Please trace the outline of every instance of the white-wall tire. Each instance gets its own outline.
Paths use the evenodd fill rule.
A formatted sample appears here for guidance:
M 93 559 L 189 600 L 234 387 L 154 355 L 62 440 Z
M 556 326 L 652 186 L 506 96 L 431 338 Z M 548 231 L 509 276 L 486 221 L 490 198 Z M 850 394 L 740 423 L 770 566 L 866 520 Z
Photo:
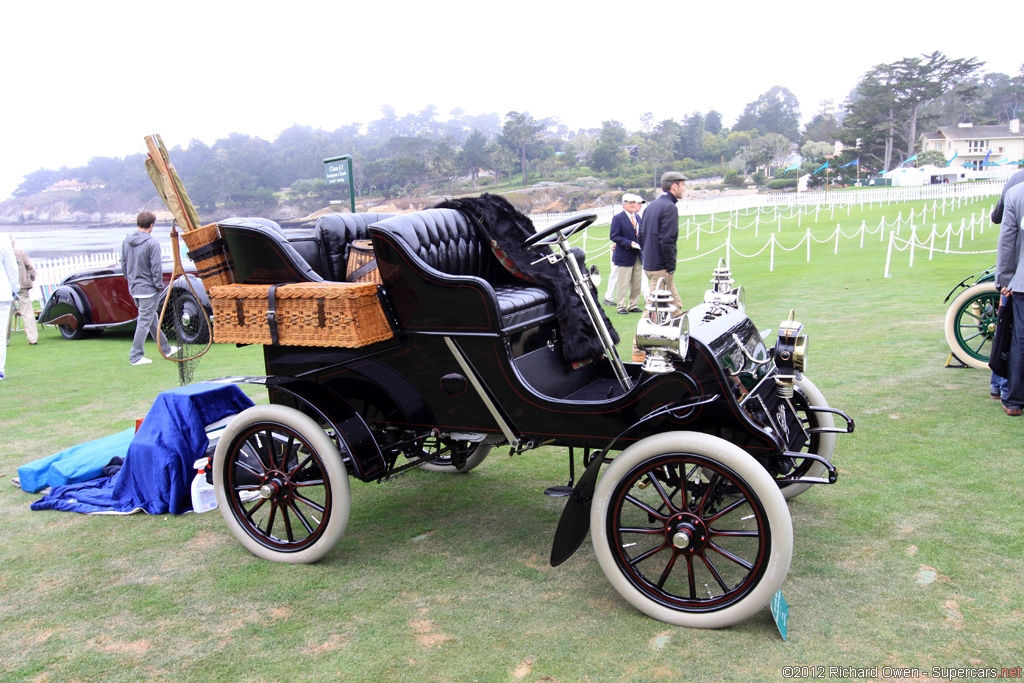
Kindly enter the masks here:
M 741 622 L 768 605 L 788 574 L 793 548 L 792 520 L 784 499 L 772 476 L 746 452 L 721 438 L 695 432 L 667 432 L 643 439 L 616 456 L 598 483 L 591 510 L 591 534 L 597 559 L 610 583 L 629 603 L 648 616 L 675 625 L 702 628 L 722 628 Z M 685 472 L 686 485 L 677 487 L 680 471 Z M 690 536 L 687 546 L 678 547 L 680 537 Z M 721 581 L 717 580 L 705 561 L 715 567 Z M 747 564 L 749 568 L 729 558 L 723 551 Z M 684 496 L 698 498 L 681 504 Z
M 994 282 L 985 282 L 968 287 L 954 299 L 947 310 L 944 322 L 945 339 L 950 348 L 957 357 L 966 364 L 977 369 L 989 369 L 997 306 L 999 301 L 999 294 Z
M 242 412 L 229 423 L 218 442 L 213 461 L 213 479 L 219 509 L 231 532 L 253 554 L 267 560 L 295 564 L 315 562 L 325 556 L 343 536 L 349 519 L 351 497 L 347 471 L 335 444 L 312 418 L 292 408 L 272 404 L 252 407 Z

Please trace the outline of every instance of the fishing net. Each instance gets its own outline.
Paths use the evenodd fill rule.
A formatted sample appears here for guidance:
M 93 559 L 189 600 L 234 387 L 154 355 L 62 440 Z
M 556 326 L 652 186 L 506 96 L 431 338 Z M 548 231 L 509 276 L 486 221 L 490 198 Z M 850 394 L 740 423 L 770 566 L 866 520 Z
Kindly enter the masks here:
M 172 225 L 171 236 L 174 265 L 171 283 L 161 311 L 159 322 L 160 328 L 172 350 L 165 358 L 177 363 L 180 385 L 192 383 L 195 369 L 201 357 L 209 349 L 212 342 L 212 334 L 209 315 L 193 285 L 193 278 L 185 275 L 180 259 L 178 234 Z

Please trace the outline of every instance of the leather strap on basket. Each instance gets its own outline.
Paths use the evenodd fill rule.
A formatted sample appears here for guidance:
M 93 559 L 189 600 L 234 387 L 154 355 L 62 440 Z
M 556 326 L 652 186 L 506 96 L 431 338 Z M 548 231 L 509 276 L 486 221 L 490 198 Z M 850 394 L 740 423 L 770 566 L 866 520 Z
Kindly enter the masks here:
M 270 286 L 268 294 L 268 309 L 266 314 L 271 336 L 271 342 L 274 346 L 278 344 L 278 330 L 276 318 L 275 297 L 275 291 L 278 285 L 276 284 Z
M 374 258 L 361 266 L 348 275 L 348 282 L 357 282 L 362 277 L 377 268 L 377 260 Z

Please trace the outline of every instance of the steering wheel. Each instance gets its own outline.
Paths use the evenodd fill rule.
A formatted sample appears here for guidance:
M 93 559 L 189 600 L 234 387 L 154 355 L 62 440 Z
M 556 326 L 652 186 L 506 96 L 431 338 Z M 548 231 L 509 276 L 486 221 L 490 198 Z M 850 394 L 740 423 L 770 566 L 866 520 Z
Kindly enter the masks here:
M 547 240 L 552 236 L 559 232 L 563 238 L 567 239 L 577 232 L 586 228 L 597 220 L 597 213 L 588 213 L 568 218 L 524 240 L 523 245 L 525 249 L 531 250 L 539 246 L 548 246 L 556 242 Z

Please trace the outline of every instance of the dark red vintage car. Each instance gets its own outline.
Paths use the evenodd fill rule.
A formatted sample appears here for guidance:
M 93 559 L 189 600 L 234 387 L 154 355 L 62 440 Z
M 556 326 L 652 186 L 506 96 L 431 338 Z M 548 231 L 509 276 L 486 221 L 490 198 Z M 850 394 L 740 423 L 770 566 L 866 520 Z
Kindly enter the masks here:
M 138 312 L 120 266 L 116 264 L 108 267 L 87 270 L 72 274 L 63 280 L 45 304 L 38 319 L 45 324 L 55 324 L 64 338 L 74 340 L 109 328 L 130 326 L 135 322 Z M 182 302 L 181 315 L 173 322 L 181 331 L 183 340 L 200 333 L 199 316 L 210 314 L 209 302 L 200 279 L 194 275 L 194 268 L 185 268 L 192 271 L 187 274 L 198 297 L 190 293 L 180 277 L 171 287 L 172 262 L 164 261 L 163 268 L 165 289 L 161 299 L 169 294 L 186 299 Z

